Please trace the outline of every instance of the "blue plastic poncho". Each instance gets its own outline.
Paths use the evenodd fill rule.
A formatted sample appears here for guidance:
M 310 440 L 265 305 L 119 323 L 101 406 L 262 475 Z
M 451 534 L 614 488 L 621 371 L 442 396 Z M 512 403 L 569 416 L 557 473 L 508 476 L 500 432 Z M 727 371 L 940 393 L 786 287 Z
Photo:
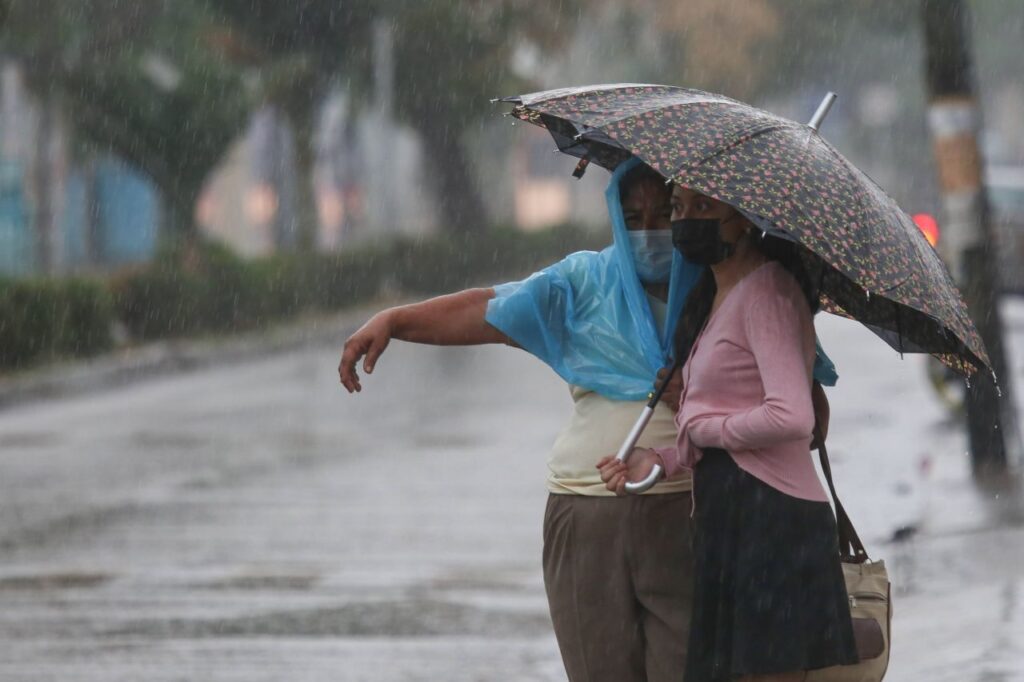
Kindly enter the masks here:
M 599 252 L 577 252 L 521 281 L 495 286 L 496 297 L 487 304 L 486 320 L 523 348 L 550 366 L 563 380 L 615 400 L 645 400 L 653 388 L 657 370 L 671 363 L 675 328 L 687 296 L 703 269 L 686 261 L 676 252 L 673 256 L 665 330 L 659 333 L 645 293 L 636 271 L 622 211 L 619 184 L 624 174 L 641 162 L 634 158 L 617 166 L 604 193 L 612 225 L 613 244 Z M 820 349 L 814 376 L 825 385 L 835 384 L 831 363 Z

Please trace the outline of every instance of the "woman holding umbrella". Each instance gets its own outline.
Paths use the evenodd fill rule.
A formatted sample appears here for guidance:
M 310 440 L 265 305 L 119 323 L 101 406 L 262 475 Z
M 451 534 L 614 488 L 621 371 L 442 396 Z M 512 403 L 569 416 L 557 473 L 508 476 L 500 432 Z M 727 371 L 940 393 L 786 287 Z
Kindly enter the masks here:
M 835 524 L 808 457 L 812 426 L 808 369 L 809 315 L 816 307 L 860 321 L 900 353 L 928 352 L 965 376 L 992 371 L 984 345 L 942 261 L 897 202 L 817 133 L 835 95 L 828 95 L 808 124 L 798 123 L 717 94 L 665 85 L 620 83 L 559 89 L 506 98 L 512 116 L 547 129 L 561 151 L 580 158 L 579 172 L 592 163 L 612 170 L 626 158 L 638 157 L 677 185 L 674 215 L 682 249 L 713 268 L 687 302 L 678 353 L 687 356 L 675 447 L 656 451 L 640 448 L 622 465 L 647 414 L 643 413 L 616 456 L 599 462 L 603 480 L 615 492 L 655 471 L 655 462 L 672 471 L 691 466 L 695 471 L 697 584 L 687 680 L 800 679 L 807 669 L 855 660 L 836 543 Z M 866 562 L 866 552 L 845 542 L 844 559 Z
M 483 289 L 472 289 L 379 313 L 347 340 L 338 371 L 348 391 L 360 391 L 357 363 L 370 373 L 391 339 L 442 345 L 505 343 L 521 347 L 551 366 L 568 383 L 573 400 L 572 415 L 548 455 L 548 502 L 544 522 L 544 578 L 553 624 L 570 681 L 651 682 L 676 679 L 685 662 L 692 599 L 690 579 L 683 579 L 693 562 L 690 538 L 691 482 L 687 471 L 668 478 L 643 495 L 620 500 L 607 491 L 592 463 L 604 452 L 621 444 L 652 387 L 656 374 L 672 353 L 675 324 L 689 290 L 705 268 L 687 263 L 672 248 L 670 229 L 670 190 L 662 176 L 635 159 L 617 165 L 606 192 L 614 244 L 600 252 L 578 252 L 524 280 Z M 672 408 L 660 404 L 639 445 L 668 445 L 676 438 Z M 825 384 L 835 381 L 830 362 L 823 358 L 820 377 Z M 677 406 L 679 394 L 670 392 L 665 402 Z
M 684 468 L 694 470 L 695 530 L 694 606 L 685 679 L 689 682 L 728 680 L 800 680 L 808 670 L 858 662 L 842 570 L 835 520 L 809 454 L 815 420 L 811 397 L 815 339 L 812 317 L 820 297 L 807 275 L 793 243 L 766 235 L 733 207 L 678 185 L 673 193 L 673 225 L 677 245 L 689 261 L 710 266 L 689 296 L 677 334 L 677 353 L 686 357 L 675 447 L 636 450 L 626 464 L 607 456 L 597 465 L 608 488 L 622 495 L 626 481 L 644 478 L 657 462 L 670 476 Z

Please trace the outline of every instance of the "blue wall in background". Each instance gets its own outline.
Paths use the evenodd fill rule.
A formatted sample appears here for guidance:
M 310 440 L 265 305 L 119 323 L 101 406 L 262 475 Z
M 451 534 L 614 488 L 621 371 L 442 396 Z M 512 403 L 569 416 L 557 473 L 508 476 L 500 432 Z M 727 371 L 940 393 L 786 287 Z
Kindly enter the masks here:
M 27 204 L 22 189 L 23 170 L 18 163 L 10 160 L 0 159 L 0 274 L 15 275 L 29 274 L 32 269 L 32 242 L 28 227 L 30 222 Z
M 125 164 L 114 159 L 106 159 L 97 163 L 95 172 L 97 247 L 99 262 L 104 265 L 118 265 L 146 261 L 153 255 L 157 243 L 159 216 L 159 196 L 151 182 Z M 68 177 L 65 210 L 63 221 L 66 261 L 72 267 L 86 265 L 89 259 L 85 249 L 86 239 L 87 209 L 85 181 L 82 173 L 76 170 Z
M 85 234 L 86 218 L 85 185 L 81 173 L 73 169 L 66 179 L 64 213 L 62 217 L 62 224 L 64 235 L 64 258 L 66 263 L 71 264 L 85 263 L 89 259 L 86 250 Z
M 148 179 L 117 159 L 107 158 L 97 162 L 95 172 L 97 262 L 90 265 L 86 247 L 87 206 L 85 181 L 81 169 L 73 169 L 66 178 L 64 208 L 60 223 L 63 239 L 60 269 L 65 270 L 120 265 L 145 261 L 151 258 L 156 248 L 160 215 L 158 191 Z M 0 275 L 28 275 L 35 269 L 30 207 L 24 195 L 23 185 L 24 169 L 16 162 L 0 159 Z
M 151 182 L 122 163 L 110 160 L 101 164 L 97 174 L 102 251 L 104 262 L 112 264 L 121 264 L 148 260 L 153 254 L 156 247 L 159 216 L 159 201 L 157 193 Z

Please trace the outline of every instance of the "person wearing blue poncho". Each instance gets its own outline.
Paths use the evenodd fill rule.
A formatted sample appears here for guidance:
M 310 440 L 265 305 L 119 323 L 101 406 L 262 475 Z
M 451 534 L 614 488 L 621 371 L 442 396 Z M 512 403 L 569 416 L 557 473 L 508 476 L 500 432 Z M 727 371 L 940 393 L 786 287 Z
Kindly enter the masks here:
M 659 483 L 643 495 L 617 498 L 606 489 L 594 464 L 603 456 L 617 451 L 643 407 L 660 369 L 669 364 L 676 322 L 701 269 L 685 262 L 671 246 L 669 188 L 661 176 L 635 159 L 618 166 L 605 190 L 614 243 L 600 252 L 577 252 L 519 282 L 465 291 L 379 312 L 346 342 L 339 368 L 342 383 L 350 392 L 362 390 L 355 364 L 365 357 L 363 368 L 369 374 L 391 339 L 442 345 L 504 343 L 522 348 L 546 363 L 568 383 L 574 403 L 573 413 L 549 454 L 547 486 L 550 494 L 544 522 L 543 572 L 553 624 L 569 680 L 676 680 L 684 668 L 691 607 L 691 482 L 688 473 Z M 675 443 L 674 409 L 678 406 L 678 389 L 671 385 L 637 445 L 650 448 Z M 831 365 L 821 353 L 814 376 L 827 386 L 835 382 Z

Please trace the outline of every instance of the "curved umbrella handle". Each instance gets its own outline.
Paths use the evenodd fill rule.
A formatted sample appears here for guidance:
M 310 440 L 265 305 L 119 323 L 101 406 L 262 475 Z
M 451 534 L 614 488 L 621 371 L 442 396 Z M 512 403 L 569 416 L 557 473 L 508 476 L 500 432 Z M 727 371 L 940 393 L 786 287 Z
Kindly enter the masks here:
M 638 439 L 654 413 L 654 408 L 648 404 L 643 410 L 616 455 L 616 459 L 623 462 L 631 455 Z M 648 476 L 641 481 L 625 483 L 625 491 L 630 494 L 639 494 L 651 488 L 661 476 L 662 467 L 656 464 Z
M 662 466 L 656 463 L 647 477 L 641 481 L 635 482 L 627 482 L 625 486 L 626 491 L 631 494 L 639 494 L 644 492 L 653 486 L 658 480 L 662 473 Z

